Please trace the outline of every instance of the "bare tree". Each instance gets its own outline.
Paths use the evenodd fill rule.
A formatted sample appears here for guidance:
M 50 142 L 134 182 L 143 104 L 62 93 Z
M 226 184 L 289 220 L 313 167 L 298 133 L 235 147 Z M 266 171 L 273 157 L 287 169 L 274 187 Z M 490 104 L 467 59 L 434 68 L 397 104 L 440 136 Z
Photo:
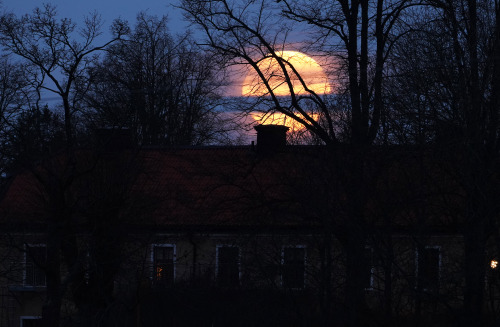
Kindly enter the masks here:
M 211 56 L 202 52 L 196 45 L 188 33 L 177 36 L 169 34 L 167 17 L 148 16 L 144 13 L 138 13 L 137 22 L 129 40 L 118 42 L 108 49 L 107 55 L 102 62 L 95 65 L 88 71 L 92 82 L 87 86 L 91 89 L 86 98 L 89 107 L 95 111 L 94 124 L 104 124 L 128 127 L 135 131 L 139 143 L 145 145 L 185 145 L 217 142 L 224 138 L 227 126 L 218 106 L 222 103 L 221 90 L 225 75 L 217 68 L 221 65 Z
M 496 185 L 496 163 L 499 148 L 498 77 L 500 40 L 499 5 L 497 1 L 465 1 L 430 1 L 434 8 L 409 23 L 414 26 L 414 30 L 403 37 L 401 47 L 396 48 L 391 83 L 394 87 L 390 90 L 397 126 L 405 126 L 399 130 L 405 142 L 423 144 L 436 144 L 450 166 L 449 174 L 459 181 L 462 189 L 464 205 L 460 214 L 463 225 L 461 232 L 464 238 L 465 259 L 463 269 L 465 279 L 464 294 L 464 325 L 480 325 L 485 323 L 484 308 L 487 243 L 495 235 L 493 226 L 498 224 L 496 216 L 498 191 Z
M 102 25 L 98 14 L 93 14 L 86 18 L 83 27 L 79 29 L 69 18 L 58 19 L 55 7 L 46 4 L 43 8 L 36 8 L 31 14 L 20 17 L 8 13 L 0 16 L 0 41 L 5 50 L 17 56 L 23 64 L 30 68 L 33 84 L 38 86 L 43 90 L 57 95 L 62 100 L 66 152 L 64 160 L 58 162 L 51 158 L 31 170 L 38 180 L 46 197 L 45 207 L 50 214 L 47 219 L 46 268 L 47 293 L 42 312 L 42 323 L 47 326 L 59 326 L 60 322 L 62 300 L 67 287 L 67 280 L 71 280 L 71 273 L 69 278 L 63 277 L 62 271 L 63 263 L 73 268 L 76 264 L 72 251 L 76 245 L 76 236 L 73 230 L 75 202 L 71 190 L 77 174 L 76 159 L 74 149 L 74 123 L 73 118 L 78 108 L 75 90 L 75 82 L 82 77 L 83 68 L 96 59 L 97 52 L 123 37 L 128 30 L 127 24 L 116 20 L 112 27 L 113 36 L 111 40 L 100 45 L 93 44 L 100 35 Z M 60 229 L 61 224 L 67 227 Z
M 98 51 L 103 50 L 109 45 L 123 37 L 128 31 L 127 25 L 117 19 L 113 24 L 112 29 L 113 35 L 112 39 L 100 45 L 93 44 L 101 34 L 102 23 L 98 14 L 94 13 L 87 17 L 82 28 L 77 29 L 77 25 L 67 18 L 57 20 L 57 12 L 55 7 L 47 4 L 42 8 L 35 8 L 31 14 L 18 17 L 10 13 L 4 14 L 0 19 L 0 42 L 6 50 L 18 56 L 22 61 L 38 70 L 38 78 L 44 90 L 55 94 L 60 97 L 64 111 L 65 129 L 68 148 L 74 144 L 74 135 L 72 118 L 76 110 L 75 98 L 73 93 L 75 81 L 80 78 L 83 68 L 96 59 L 95 56 Z
M 11 165 L 14 158 L 11 150 L 9 139 L 13 130 L 13 126 L 19 115 L 23 111 L 35 104 L 36 93 L 29 87 L 31 86 L 26 76 L 26 72 L 20 64 L 11 63 L 7 55 L 0 59 L 0 138 L 2 141 L 0 152 L 0 173 L 4 175 Z
M 392 47 L 398 37 L 394 32 L 405 10 L 419 3 L 411 1 L 317 1 L 313 3 L 305 1 L 284 1 L 280 4 L 264 1 L 235 2 L 226 0 L 214 1 L 184 0 L 181 6 L 185 11 L 188 18 L 206 33 L 206 46 L 233 65 L 243 65 L 257 74 L 259 83 L 265 90 L 261 97 L 252 99 L 252 110 L 259 104 L 268 106 L 260 109 L 269 112 L 279 112 L 301 124 L 328 146 L 334 154 L 330 162 L 335 171 L 342 172 L 331 185 L 340 185 L 347 199 L 337 213 L 331 213 L 329 226 L 336 226 L 330 230 L 341 242 L 346 253 L 346 307 L 348 314 L 346 324 L 356 327 L 362 318 L 365 307 L 363 283 L 364 269 L 363 256 L 367 230 L 364 209 L 376 176 L 367 173 L 367 150 L 377 137 L 384 108 L 383 96 L 384 68 Z M 283 50 L 287 50 L 287 36 L 292 30 L 292 23 L 309 24 L 315 42 L 311 48 L 318 52 L 334 55 L 341 68 L 339 75 L 340 90 L 344 91 L 347 99 L 341 116 L 325 98 L 310 88 L 293 63 L 282 56 Z M 339 115 L 346 119 L 348 151 L 342 151 L 338 145 L 343 141 L 338 132 Z M 272 80 L 278 78 L 280 85 L 286 85 L 290 95 L 284 97 L 277 93 Z M 271 68 L 260 63 L 270 59 L 277 63 Z M 336 97 L 339 104 L 342 98 L 341 94 Z M 297 91 L 297 82 L 301 91 Z

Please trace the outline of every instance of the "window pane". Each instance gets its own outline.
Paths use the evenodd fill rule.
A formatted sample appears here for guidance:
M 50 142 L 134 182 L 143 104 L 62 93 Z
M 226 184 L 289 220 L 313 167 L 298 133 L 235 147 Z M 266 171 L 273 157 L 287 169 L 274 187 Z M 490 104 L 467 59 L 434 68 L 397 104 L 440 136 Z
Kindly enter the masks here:
M 155 246 L 153 250 L 154 268 L 154 281 L 156 284 L 169 285 L 173 283 L 174 279 L 174 248 L 171 246 Z
M 217 280 L 220 286 L 230 287 L 234 287 L 238 286 L 239 282 L 239 247 L 218 247 L 218 261 Z
M 283 251 L 283 272 L 282 276 L 283 286 L 289 288 L 304 288 L 305 258 L 305 248 L 285 248 Z
M 44 267 L 46 260 L 46 246 L 29 246 L 26 250 L 25 275 L 25 285 L 32 286 L 46 286 L 46 281 Z
M 40 319 L 23 319 L 22 322 L 22 327 L 37 327 L 42 326 L 42 320 Z
M 418 265 L 418 281 L 422 289 L 429 290 L 437 290 L 439 283 L 439 266 L 440 250 L 437 248 L 426 248 L 419 252 Z
M 364 285 L 366 289 L 372 288 L 373 287 L 372 283 L 373 275 L 372 277 L 373 261 L 373 249 L 371 248 L 365 248 L 365 256 L 364 260 L 365 265 L 364 274 L 365 274 L 364 279 L 365 283 Z

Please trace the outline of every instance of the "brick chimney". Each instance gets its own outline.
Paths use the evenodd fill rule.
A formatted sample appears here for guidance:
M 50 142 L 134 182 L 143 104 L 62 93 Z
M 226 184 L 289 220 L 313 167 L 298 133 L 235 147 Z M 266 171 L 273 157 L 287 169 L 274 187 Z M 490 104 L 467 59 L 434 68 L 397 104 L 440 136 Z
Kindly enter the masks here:
M 268 153 L 278 152 L 284 149 L 286 145 L 286 134 L 289 128 L 289 127 L 281 125 L 258 125 L 253 127 L 257 132 L 257 149 L 259 152 Z

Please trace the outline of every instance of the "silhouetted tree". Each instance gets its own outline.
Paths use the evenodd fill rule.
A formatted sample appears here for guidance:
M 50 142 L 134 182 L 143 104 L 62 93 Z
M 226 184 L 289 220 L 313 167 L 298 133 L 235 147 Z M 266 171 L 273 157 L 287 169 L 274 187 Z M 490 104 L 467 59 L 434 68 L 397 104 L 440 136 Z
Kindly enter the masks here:
M 64 128 L 64 147 L 66 151 L 62 160 L 51 158 L 43 162 L 38 161 L 33 163 L 32 171 L 42 186 L 46 197 L 46 209 L 50 214 L 47 219 L 46 268 L 47 292 L 42 314 L 42 321 L 45 326 L 59 326 L 63 296 L 66 292 L 67 282 L 74 276 L 62 276 L 63 261 L 71 267 L 74 253 L 66 249 L 74 249 L 77 241 L 74 226 L 73 208 L 75 204 L 71 189 L 77 175 L 77 159 L 74 152 L 74 125 L 73 118 L 78 107 L 78 97 L 74 90 L 75 82 L 82 77 L 82 69 L 96 58 L 96 53 L 119 39 L 128 31 L 126 24 L 116 20 L 112 26 L 113 36 L 111 40 L 100 45 L 94 45 L 95 40 L 100 35 L 101 21 L 96 12 L 85 19 L 84 26 L 80 29 L 69 19 L 58 19 L 55 7 L 47 4 L 43 7 L 34 9 L 32 14 L 25 15 L 19 18 L 9 12 L 0 16 L 0 42 L 5 50 L 17 56 L 23 64 L 29 67 L 32 78 L 32 84 L 38 86 L 37 90 L 42 90 L 56 94 L 62 101 Z
M 4 139 L 4 145 L 5 153 L 9 158 L 10 163 L 9 166 L 12 169 L 22 169 L 27 167 L 31 167 L 34 163 L 39 163 L 42 158 L 55 155 L 64 147 L 64 123 L 60 116 L 53 112 L 45 106 L 42 110 L 24 110 L 17 114 L 15 120 L 11 122 L 10 129 Z
M 171 35 L 168 30 L 168 22 L 165 16 L 160 18 L 140 13 L 137 17 L 137 22 L 129 40 L 124 40 L 115 44 L 109 48 L 103 61 L 93 66 L 89 71 L 91 82 L 83 86 L 90 88 L 86 101 L 91 110 L 95 111 L 94 124 L 117 126 L 125 126 L 133 130 L 139 143 L 145 145 L 185 145 L 202 144 L 227 141 L 227 120 L 219 107 L 222 103 L 221 90 L 225 74 L 218 68 L 220 64 L 214 58 L 197 47 L 188 33 L 177 36 Z
M 5 174 L 12 166 L 13 156 L 11 142 L 11 137 L 14 130 L 13 126 L 22 112 L 31 106 L 36 106 L 36 87 L 32 88 L 27 76 L 27 71 L 19 64 L 12 63 L 6 55 L 0 59 L 0 138 L 1 142 L 0 149 L 0 173 Z
M 464 325 L 481 325 L 485 323 L 483 311 L 485 304 L 486 245 L 496 233 L 498 205 L 497 161 L 500 135 L 498 96 L 499 92 L 498 71 L 500 67 L 500 11 L 498 1 L 485 1 L 466 0 L 462 1 L 429 1 L 434 7 L 410 23 L 416 28 L 402 38 L 400 45 L 395 48 L 396 57 L 391 68 L 394 72 L 389 91 L 394 117 L 395 134 L 400 141 L 419 144 L 432 144 L 438 148 L 449 169 L 448 173 L 458 180 L 463 193 L 463 205 L 460 215 L 462 225 L 461 232 L 464 238 L 465 256 L 463 271 L 465 279 L 464 296 Z
M 84 67 L 96 59 L 96 53 L 121 38 L 129 31 L 126 24 L 118 20 L 113 23 L 112 29 L 113 35 L 112 39 L 100 45 L 94 45 L 95 39 L 101 35 L 102 24 L 97 12 L 85 18 L 84 28 L 77 29 L 75 23 L 66 18 L 58 20 L 56 8 L 51 5 L 46 5 L 42 8 L 34 8 L 33 13 L 18 17 L 11 13 L 3 14 L 0 20 L 0 42 L 5 49 L 19 57 L 23 63 L 32 67 L 39 72 L 33 77 L 38 80 L 43 90 L 53 93 L 61 98 L 64 114 L 66 141 L 69 148 L 74 142 L 72 118 L 77 108 L 78 97 L 74 94 L 74 84 L 81 76 Z
M 410 1 L 333 1 L 328 2 L 284 1 L 277 5 L 266 1 L 258 2 L 208 1 L 184 0 L 181 5 L 188 19 L 199 26 L 206 34 L 206 47 L 213 53 L 225 58 L 230 65 L 244 65 L 258 76 L 257 82 L 265 91 L 260 97 L 251 99 L 251 110 L 259 109 L 265 112 L 279 112 L 300 123 L 329 147 L 332 154 L 329 162 L 339 174 L 331 183 L 342 190 L 345 201 L 325 219 L 326 234 L 334 234 L 340 241 L 346 254 L 346 325 L 355 326 L 362 324 L 366 308 L 363 283 L 365 265 L 363 259 L 368 230 L 365 212 L 367 201 L 376 178 L 367 167 L 369 148 L 376 138 L 384 108 L 383 94 L 384 68 L 391 49 L 397 38 L 393 33 L 405 10 L 417 3 Z M 305 80 L 291 62 L 281 56 L 281 51 L 287 50 L 287 36 L 292 30 L 292 22 L 310 25 L 315 42 L 310 49 L 334 56 L 340 68 L 338 74 L 339 92 L 345 92 L 346 97 L 336 96 L 337 102 L 345 105 L 339 113 L 334 101 L 327 102 L 324 97 L 309 88 Z M 280 96 L 276 91 L 273 79 L 286 86 L 290 96 Z M 263 67 L 258 64 L 269 57 L 277 63 L 273 67 Z M 340 145 L 344 140 L 349 146 L 347 151 L 342 151 Z M 345 138 L 340 137 L 339 126 L 343 126 Z M 297 92 L 293 84 L 300 84 L 302 92 Z M 328 324 L 328 309 L 325 315 L 324 325 Z M 324 275 L 330 278 L 331 274 L 327 271 Z

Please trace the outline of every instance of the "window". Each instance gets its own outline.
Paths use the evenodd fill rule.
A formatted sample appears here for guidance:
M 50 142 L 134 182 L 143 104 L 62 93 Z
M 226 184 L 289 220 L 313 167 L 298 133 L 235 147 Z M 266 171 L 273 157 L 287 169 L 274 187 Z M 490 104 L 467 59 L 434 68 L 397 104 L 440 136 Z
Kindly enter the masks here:
M 240 273 L 239 270 L 239 248 L 234 246 L 217 246 L 216 251 L 216 274 L 217 282 L 219 286 L 226 287 L 237 287 L 239 284 Z
M 365 265 L 364 274 L 365 274 L 364 279 L 364 285 L 367 290 L 373 289 L 374 275 L 374 265 L 373 248 L 369 247 L 366 247 L 365 250 L 365 258 L 364 256 L 365 262 L 364 260 Z
M 21 322 L 20 326 L 23 327 L 37 327 L 42 326 L 42 322 L 41 317 L 37 316 L 20 316 Z
M 282 255 L 282 283 L 283 287 L 296 289 L 300 289 L 304 288 L 305 280 L 305 268 L 306 250 L 305 246 L 298 246 L 296 247 L 287 247 L 283 248 Z
M 44 268 L 46 260 L 46 246 L 38 244 L 36 245 L 25 245 L 25 259 L 24 282 L 24 286 L 38 286 L 38 287 L 46 285 L 46 277 Z
M 435 291 L 439 288 L 440 268 L 441 255 L 439 247 L 426 247 L 419 250 L 417 254 L 417 278 L 418 287 L 424 290 L 429 291 Z
M 155 244 L 152 248 L 153 277 L 153 283 L 156 285 L 161 285 L 165 286 L 173 284 L 175 277 L 175 246 L 166 244 Z

